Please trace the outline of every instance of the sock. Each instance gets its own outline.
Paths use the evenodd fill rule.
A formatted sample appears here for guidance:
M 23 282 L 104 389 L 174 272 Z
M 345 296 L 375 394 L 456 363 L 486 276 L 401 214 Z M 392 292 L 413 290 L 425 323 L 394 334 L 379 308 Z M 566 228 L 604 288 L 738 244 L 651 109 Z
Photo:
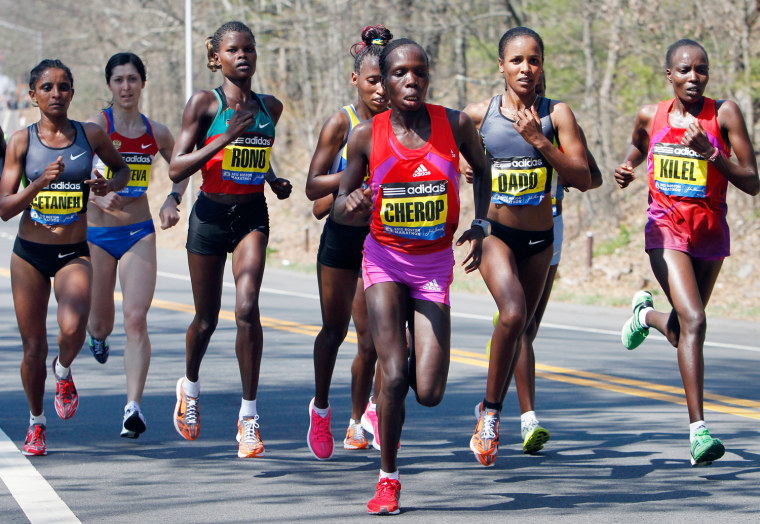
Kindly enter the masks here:
M 128 402 L 125 406 L 124 411 L 128 411 L 130 407 L 135 411 L 140 411 L 140 407 L 138 402 L 133 400 Z
M 376 411 L 376 404 L 373 396 L 370 396 L 369 401 L 369 405 L 368 409 L 371 411 Z
M 693 442 L 696 433 L 699 429 L 703 428 L 707 428 L 706 424 L 703 419 L 689 424 L 690 436 L 690 442 Z
M 521 415 L 521 427 L 527 427 L 532 421 L 538 423 L 538 420 L 535 411 L 527 411 Z
M 245 418 L 253 418 L 257 415 L 257 411 L 256 400 L 250 400 L 241 399 L 241 405 L 239 413 L 239 419 L 242 420 Z
M 379 475 L 379 479 L 388 478 L 399 481 L 399 473 L 398 469 L 391 473 L 384 472 L 381 468 Z
M 69 377 L 70 373 L 70 369 L 69 367 L 65 367 L 60 364 L 60 358 L 57 358 L 55 364 L 55 371 L 59 378 L 63 379 L 67 379 Z
M 313 403 L 312 407 L 313 411 L 318 414 L 321 418 L 326 418 L 328 415 L 330 410 L 329 403 L 327 408 L 317 408 Z
M 647 308 L 644 308 L 639 311 L 638 318 L 640 325 L 644 328 L 648 329 L 650 327 L 649 326 L 646 321 L 646 316 L 648 312 L 653 311 L 654 311 L 654 309 L 650 307 L 645 307 Z
M 46 417 L 44 414 L 44 410 L 40 415 L 34 416 L 30 411 L 30 415 L 29 424 L 31 426 L 36 424 L 40 424 L 46 426 Z
M 499 414 L 502 409 L 502 403 L 491 403 L 484 399 L 483 402 L 482 407 L 483 405 L 483 410 L 489 409 L 490 410 L 495 410 L 499 412 Z
M 185 395 L 196 398 L 199 397 L 200 391 L 200 381 L 194 382 L 190 381 L 186 376 L 183 382 L 183 390 Z
M 349 426 L 350 425 L 360 425 L 361 423 L 361 421 L 356 419 L 350 418 Z

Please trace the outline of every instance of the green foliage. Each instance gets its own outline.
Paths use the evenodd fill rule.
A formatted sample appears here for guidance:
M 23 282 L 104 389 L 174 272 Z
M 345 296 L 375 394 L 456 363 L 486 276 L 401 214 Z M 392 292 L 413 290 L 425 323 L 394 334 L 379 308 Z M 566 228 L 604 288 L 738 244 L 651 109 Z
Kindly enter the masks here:
M 601 242 L 594 248 L 593 252 L 594 256 L 606 255 L 610 255 L 616 250 L 627 246 L 631 241 L 631 235 L 629 229 L 625 226 L 621 224 L 617 236 L 605 241 Z

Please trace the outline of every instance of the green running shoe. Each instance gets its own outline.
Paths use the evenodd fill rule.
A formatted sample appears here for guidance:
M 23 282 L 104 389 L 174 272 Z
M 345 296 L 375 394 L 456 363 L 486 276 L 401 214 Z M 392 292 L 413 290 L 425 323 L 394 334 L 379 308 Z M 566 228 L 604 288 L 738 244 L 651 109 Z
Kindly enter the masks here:
M 725 448 L 720 439 L 711 437 L 707 428 L 704 427 L 698 430 L 693 441 L 692 441 L 690 450 L 691 454 L 691 463 L 694 467 L 710 465 L 714 461 L 719 459 L 725 454 Z
M 645 340 L 649 333 L 649 328 L 642 327 L 639 321 L 639 312 L 645 307 L 653 308 L 653 302 L 651 293 L 642 290 L 636 293 L 633 298 L 632 303 L 633 314 L 624 325 L 621 332 L 621 339 L 622 343 L 628 350 L 632 350 L 639 346 Z
M 524 441 L 523 446 L 523 452 L 526 454 L 534 454 L 540 451 L 546 442 L 550 439 L 550 435 L 548 431 L 539 425 L 538 421 L 532 421 L 529 424 L 521 428 L 521 435 Z

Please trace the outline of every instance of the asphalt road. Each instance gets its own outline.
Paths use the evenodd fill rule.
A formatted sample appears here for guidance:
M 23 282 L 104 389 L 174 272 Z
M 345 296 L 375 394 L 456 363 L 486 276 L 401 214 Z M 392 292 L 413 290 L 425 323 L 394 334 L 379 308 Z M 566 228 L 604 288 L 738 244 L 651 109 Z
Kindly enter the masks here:
M 261 299 L 265 346 L 258 401 L 266 457 L 248 460 L 237 459 L 235 436 L 241 384 L 234 354 L 233 287 L 228 273 L 221 318 L 201 370 L 201 437 L 195 442 L 183 441 L 171 425 L 175 382 L 184 372 L 184 333 L 193 313 L 185 252 L 160 250 L 158 287 L 149 320 L 154 356 L 142 405 L 149 430 L 135 441 L 119 438 L 126 389 L 122 363 L 124 339 L 118 308 L 110 360 L 102 366 L 85 349 L 71 367 L 81 399 L 77 415 L 66 422 L 58 419 L 53 408 L 54 382 L 49 372 L 45 402 L 49 456 L 26 459 L 19 453 L 27 427 L 28 409 L 18 372 L 21 350 L 10 293 L 9 258 L 16 226 L 11 222 L 0 228 L 0 353 L 0 522 L 252 522 L 329 521 L 367 519 L 365 504 L 373 494 L 380 459 L 377 451 L 344 451 L 340 445 L 349 416 L 350 363 L 356 348 L 351 335 L 339 354 L 331 396 L 336 451 L 331 461 L 314 461 L 306 446 L 307 410 L 313 391 L 311 352 L 320 321 L 315 276 L 267 269 Z M 519 412 L 513 388 L 507 397 L 501 423 L 501 449 L 495 466 L 487 469 L 477 464 L 467 446 L 474 427 L 473 406 L 485 394 L 485 345 L 490 335 L 493 306 L 490 297 L 455 294 L 452 298 L 452 360 L 446 396 L 437 408 L 422 408 L 409 396 L 399 460 L 403 490 L 399 520 L 419 522 L 504 522 L 628 522 L 757 521 L 760 508 L 760 366 L 760 327 L 750 323 L 710 320 L 706 350 L 706 417 L 712 433 L 725 441 L 727 454 L 709 468 L 689 468 L 688 422 L 674 350 L 654 334 L 637 351 L 627 352 L 619 342 L 619 329 L 629 314 L 626 310 L 551 304 L 535 345 L 538 365 L 537 412 L 553 437 L 539 456 L 523 456 L 519 432 Z M 49 344 L 55 348 L 55 309 L 53 301 L 48 316 Z

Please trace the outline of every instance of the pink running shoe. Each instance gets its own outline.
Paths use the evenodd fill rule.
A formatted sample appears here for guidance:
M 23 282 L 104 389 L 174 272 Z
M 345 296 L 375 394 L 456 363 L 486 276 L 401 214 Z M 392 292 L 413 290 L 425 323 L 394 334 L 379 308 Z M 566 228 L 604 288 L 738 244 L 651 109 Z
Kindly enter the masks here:
M 58 359 L 57 355 L 53 361 L 52 366 L 53 372 L 56 382 L 56 392 L 54 404 L 56 412 L 61 419 L 69 419 L 75 414 L 78 407 L 78 394 L 73 379 L 71 371 L 69 373 L 69 377 L 65 379 L 59 377 L 55 370 L 55 365 Z
M 374 498 L 369 501 L 367 505 L 368 513 L 374 515 L 387 514 L 394 515 L 400 513 L 399 502 L 400 498 L 401 486 L 398 480 L 387 478 L 381 478 L 376 485 L 376 493 Z
M 333 453 L 334 445 L 333 436 L 331 432 L 330 421 L 331 410 L 328 407 L 328 414 L 324 418 L 314 411 L 314 399 L 312 399 L 309 406 L 310 425 L 307 435 L 307 442 L 310 452 L 319 460 L 325 460 L 330 459 Z
M 42 424 L 35 424 L 29 426 L 28 430 L 22 450 L 22 454 L 29 456 L 39 456 L 46 455 L 46 426 Z
M 373 435 L 372 445 L 374 449 L 379 450 L 381 449 L 381 447 L 378 426 L 378 419 L 376 410 L 371 403 L 368 403 L 364 413 L 361 418 L 361 424 L 363 429 L 367 432 Z M 398 444 L 398 449 L 400 449 L 400 440 Z

